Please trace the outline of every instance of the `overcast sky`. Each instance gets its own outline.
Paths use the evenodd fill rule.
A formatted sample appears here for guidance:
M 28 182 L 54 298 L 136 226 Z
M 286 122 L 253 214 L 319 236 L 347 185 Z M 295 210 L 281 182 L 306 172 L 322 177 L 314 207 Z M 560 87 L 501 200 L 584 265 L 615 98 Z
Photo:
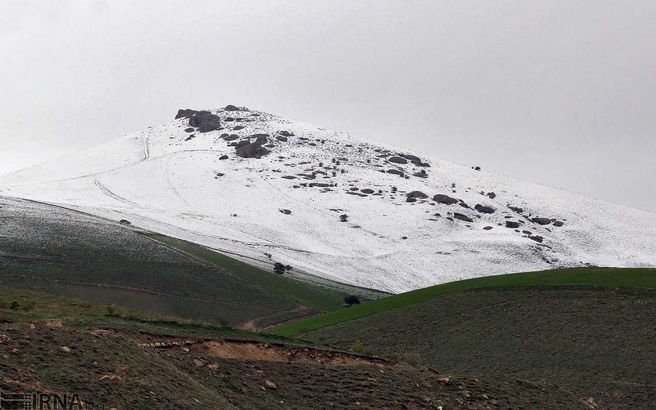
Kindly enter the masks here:
M 494 1 L 490 0 L 254 1 L 53 1 L 1 0 L 0 9 L 0 174 L 173 119 L 177 108 L 213 108 L 232 103 L 331 128 L 346 130 L 368 139 L 404 147 L 437 157 L 639 208 L 656 211 L 656 0 L 574 0 Z

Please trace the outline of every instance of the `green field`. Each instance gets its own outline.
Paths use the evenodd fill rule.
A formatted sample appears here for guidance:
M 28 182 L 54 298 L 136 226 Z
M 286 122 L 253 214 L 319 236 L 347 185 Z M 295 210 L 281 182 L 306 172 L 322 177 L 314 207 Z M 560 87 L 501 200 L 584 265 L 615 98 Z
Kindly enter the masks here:
M 479 278 L 447 283 L 396 295 L 329 313 L 321 316 L 299 321 L 270 330 L 274 334 L 288 336 L 295 336 L 324 327 L 421 302 L 425 300 L 468 289 L 522 286 L 588 285 L 636 288 L 656 288 L 656 269 L 647 268 L 643 269 L 631 268 L 575 268 L 510 274 Z
M 616 409 L 650 409 L 656 387 L 656 346 L 652 341 L 656 340 L 656 290 L 647 289 L 568 285 L 562 286 L 500 287 L 463 290 L 330 326 L 302 334 L 305 339 L 338 348 L 385 356 L 417 366 L 429 366 L 444 374 L 475 373 L 485 378 L 506 377 L 552 383 L 585 401 L 590 397 L 593 408 Z

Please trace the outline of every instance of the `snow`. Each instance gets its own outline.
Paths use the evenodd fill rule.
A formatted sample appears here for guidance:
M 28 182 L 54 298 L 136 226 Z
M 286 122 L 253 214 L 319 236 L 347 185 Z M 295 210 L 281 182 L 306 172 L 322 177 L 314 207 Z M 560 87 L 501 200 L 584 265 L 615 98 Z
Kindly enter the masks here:
M 319 128 L 260 112 L 212 110 L 221 117 L 243 117 L 242 122 L 222 122 L 225 129 L 204 133 L 194 132 L 195 137 L 187 141 L 188 120 L 184 118 L 144 130 L 79 153 L 0 177 L 0 195 L 19 197 L 56 204 L 114 220 L 128 219 L 136 226 L 201 244 L 261 265 L 279 261 L 299 271 L 345 283 L 393 292 L 400 292 L 455 280 L 503 273 L 589 265 L 604 266 L 656 266 L 656 214 L 601 201 L 427 157 L 420 154 L 361 141 L 346 133 Z M 259 159 L 236 157 L 235 150 L 220 136 L 225 133 L 238 135 L 267 134 L 274 145 L 270 154 Z M 378 156 L 386 152 L 417 155 L 431 167 L 393 164 Z M 436 203 L 430 199 L 439 192 L 464 201 L 471 208 Z M 530 217 L 549 217 L 565 223 L 561 227 L 532 223 Z M 428 199 L 407 203 L 405 193 L 417 190 L 427 193 Z M 382 194 L 361 196 L 346 194 L 351 188 L 381 190 Z M 497 210 L 491 214 L 480 213 L 473 209 L 476 204 L 491 206 Z M 284 129 L 293 133 L 286 143 L 275 140 L 275 136 Z M 475 220 L 471 223 L 451 219 L 455 211 Z M 506 220 L 523 222 L 518 232 L 505 226 Z M 337 184 L 328 191 L 322 187 L 299 186 L 314 183 Z M 401 169 L 409 178 L 381 172 L 390 169 Z M 544 238 L 541 244 L 529 238 L 524 229 Z M 523 216 L 509 209 L 507 205 L 524 208 Z M 428 178 L 412 176 L 423 168 Z M 340 222 L 340 214 L 348 214 L 348 222 Z M 319 170 L 311 180 L 298 175 L 310 175 Z M 291 215 L 283 214 L 280 209 L 291 209 Z M 231 131 L 236 124 L 246 128 Z M 494 191 L 494 198 L 483 195 Z

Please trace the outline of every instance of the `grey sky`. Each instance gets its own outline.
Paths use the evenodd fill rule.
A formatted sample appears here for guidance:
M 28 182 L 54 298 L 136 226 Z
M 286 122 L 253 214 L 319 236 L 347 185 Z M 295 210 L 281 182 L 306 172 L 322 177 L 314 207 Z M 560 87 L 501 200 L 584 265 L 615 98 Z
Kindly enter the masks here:
M 347 130 L 368 139 L 400 146 L 441 158 L 624 204 L 656 212 L 656 2 L 649 0 L 444 1 L 440 0 L 304 1 L 50 1 L 3 0 L 0 4 L 0 174 L 70 151 L 102 142 L 171 119 L 179 107 L 208 108 L 234 103 L 331 128 Z

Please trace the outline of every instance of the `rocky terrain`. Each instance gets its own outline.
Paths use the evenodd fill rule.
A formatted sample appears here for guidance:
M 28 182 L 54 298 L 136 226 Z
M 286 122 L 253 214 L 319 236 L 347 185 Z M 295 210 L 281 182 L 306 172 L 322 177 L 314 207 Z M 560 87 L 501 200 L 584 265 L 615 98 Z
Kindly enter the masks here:
M 303 275 L 392 292 L 400 292 L 453 280 L 511 272 L 582 266 L 656 266 L 656 214 L 645 212 L 485 172 L 477 166 L 458 165 L 416 153 L 359 140 L 348 134 L 283 119 L 274 115 L 231 105 L 215 110 L 181 109 L 172 121 L 51 162 L 0 177 L 0 194 L 53 203 L 201 244 L 269 269 L 275 261 L 295 268 L 286 274 Z

